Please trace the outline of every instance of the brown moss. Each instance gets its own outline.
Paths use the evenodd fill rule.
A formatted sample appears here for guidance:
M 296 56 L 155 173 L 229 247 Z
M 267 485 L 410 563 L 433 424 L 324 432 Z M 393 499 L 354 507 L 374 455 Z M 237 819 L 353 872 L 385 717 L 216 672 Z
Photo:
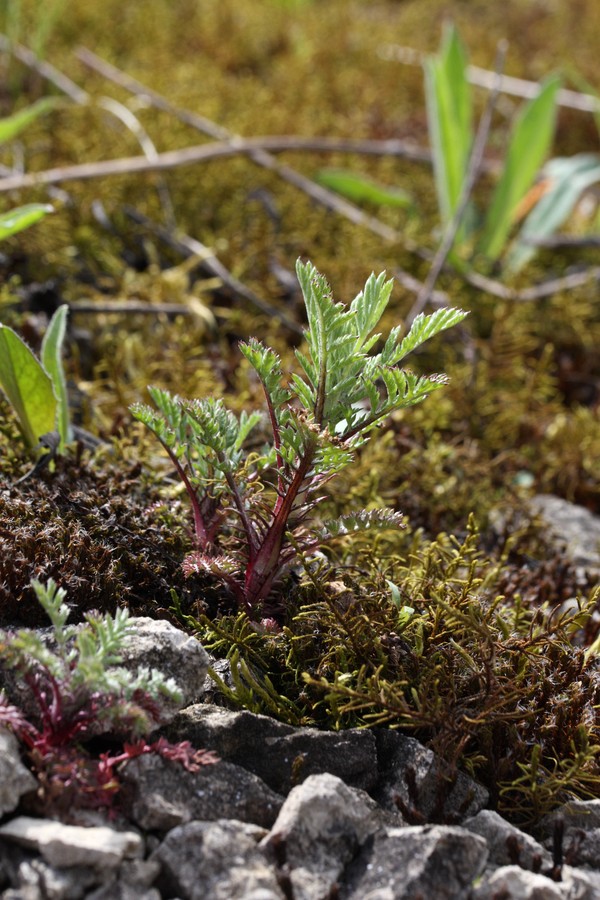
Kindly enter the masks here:
M 96 462 L 83 458 L 61 457 L 54 471 L 46 471 L 19 484 L 5 482 L 0 491 L 0 624 L 4 626 L 47 624 L 30 586 L 32 577 L 44 581 L 51 577 L 67 590 L 75 622 L 88 610 L 112 611 L 126 605 L 136 614 L 164 615 L 171 603 L 170 590 L 176 587 L 185 597 L 194 596 L 194 585 L 185 582 L 179 566 L 189 539 L 186 533 L 186 513 L 175 500 L 166 508 L 156 488 L 143 481 L 140 463 L 130 460 Z

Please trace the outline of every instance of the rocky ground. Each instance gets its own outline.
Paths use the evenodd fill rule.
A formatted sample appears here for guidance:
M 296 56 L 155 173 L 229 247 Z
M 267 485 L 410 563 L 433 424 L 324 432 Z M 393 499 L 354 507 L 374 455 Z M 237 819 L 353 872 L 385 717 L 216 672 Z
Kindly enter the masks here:
M 600 799 L 572 800 L 561 805 L 528 834 L 489 809 L 487 791 L 462 772 L 454 771 L 414 738 L 389 729 L 324 732 L 311 728 L 296 728 L 246 711 L 227 708 L 205 675 L 211 660 L 198 642 L 169 623 L 138 618 L 126 665 L 154 667 L 175 678 L 185 695 L 181 708 L 164 709 L 161 732 L 170 739 L 215 751 L 220 760 L 192 774 L 175 762 L 147 754 L 124 765 L 120 813 L 112 821 L 89 813 L 67 813 L 61 820 L 21 814 L 37 783 L 22 761 L 15 738 L 7 731 L 0 734 L 0 882 L 3 898 L 14 900 L 159 900 L 165 898 L 188 900 L 326 900 L 332 898 L 355 900 L 526 898 L 591 900 L 600 897 Z M 600 568 L 600 521 L 582 509 L 553 497 L 537 497 L 533 506 L 551 522 L 556 538 L 587 571 Z M 6 675 L 5 686 L 13 696 L 20 688 Z

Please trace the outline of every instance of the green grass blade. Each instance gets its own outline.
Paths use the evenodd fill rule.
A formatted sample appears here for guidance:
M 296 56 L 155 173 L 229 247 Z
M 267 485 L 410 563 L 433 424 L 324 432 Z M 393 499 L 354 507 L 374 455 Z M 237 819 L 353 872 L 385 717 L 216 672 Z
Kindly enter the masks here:
M 36 223 L 48 213 L 53 211 L 53 207 L 48 204 L 32 203 L 14 209 L 4 214 L 0 215 L 0 240 L 5 239 L 14 235 Z
M 51 379 L 57 402 L 57 429 L 60 435 L 60 450 L 72 440 L 72 431 L 70 423 L 68 399 L 66 379 L 62 359 L 62 351 L 66 330 L 66 323 L 69 307 L 64 303 L 58 309 L 53 316 L 49 324 L 41 346 L 41 361 L 44 368 Z
M 551 182 L 551 186 L 534 207 L 526 219 L 507 259 L 507 270 L 515 274 L 536 254 L 537 248 L 526 240 L 530 238 L 542 238 L 550 236 L 563 224 L 572 212 L 582 193 L 594 183 L 600 182 L 600 156 L 596 154 L 578 154 L 572 157 L 552 159 L 545 167 L 543 174 Z
M 21 431 L 28 446 L 34 449 L 42 435 L 55 430 L 57 402 L 53 391 L 51 379 L 25 342 L 10 328 L 0 324 L 0 385 L 17 414 Z
M 393 207 L 408 208 L 413 207 L 413 199 L 407 192 L 398 188 L 384 186 L 365 176 L 344 169 L 326 168 L 319 171 L 316 176 L 317 183 L 332 190 L 350 200 L 356 203 L 369 203 Z
M 433 159 L 435 180 L 441 219 L 444 224 L 450 221 L 459 201 L 468 163 L 473 137 L 471 91 L 466 75 L 467 60 L 466 55 L 454 26 L 446 30 L 439 55 L 425 60 L 425 89 L 429 135 Z
M 479 249 L 489 260 L 496 260 L 504 250 L 517 206 L 531 186 L 550 149 L 555 127 L 556 115 L 556 96 L 560 86 L 560 77 L 552 76 L 544 82 L 538 95 L 522 107 L 514 123 L 503 172 L 494 193 L 485 224 Z
M 48 113 L 57 106 L 65 102 L 55 97 L 45 97 L 9 116 L 0 120 L 0 144 L 11 140 L 15 138 L 33 122 L 41 116 Z

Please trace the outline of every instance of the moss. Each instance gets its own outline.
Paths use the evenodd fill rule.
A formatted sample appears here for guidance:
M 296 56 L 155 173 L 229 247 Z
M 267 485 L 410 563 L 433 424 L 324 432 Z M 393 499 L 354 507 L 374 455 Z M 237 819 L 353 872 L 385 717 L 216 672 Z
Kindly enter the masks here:
M 385 722 L 414 732 L 454 762 L 459 758 L 492 789 L 495 804 L 520 821 L 536 817 L 571 791 L 580 797 L 598 789 L 597 671 L 585 652 L 598 635 L 596 619 L 586 614 L 561 621 L 553 610 L 593 585 L 581 585 L 568 561 L 550 553 L 541 532 L 515 524 L 527 489 L 557 493 L 600 513 L 598 407 L 600 378 L 598 292 L 590 286 L 530 304 L 502 303 L 445 272 L 438 281 L 453 303 L 472 310 L 466 328 L 422 353 L 415 365 L 450 373 L 450 388 L 391 422 L 332 485 L 322 509 L 324 518 L 366 506 L 402 509 L 410 526 L 403 532 L 349 539 L 323 549 L 321 564 L 286 584 L 289 617 L 279 634 L 260 634 L 242 617 L 232 617 L 224 596 L 211 583 L 184 580 L 179 566 L 190 546 L 189 515 L 162 457 L 131 423 L 127 407 L 152 383 L 187 396 L 224 396 L 235 411 L 258 402 L 258 390 L 233 350 L 239 338 L 255 334 L 276 348 L 287 368 L 297 336 L 216 285 L 201 268 L 188 271 L 179 255 L 148 230 L 133 225 L 124 208 L 130 204 L 159 224 L 169 220 L 163 190 L 168 189 L 178 228 L 203 242 L 261 297 L 299 321 L 303 311 L 278 280 L 273 260 L 291 271 L 296 256 L 307 256 L 329 276 L 335 296 L 349 298 L 371 270 L 403 268 L 422 280 L 430 263 L 318 206 L 296 189 L 246 158 L 236 157 L 164 173 L 67 183 L 51 217 L 3 246 L 2 287 L 2 321 L 24 329 L 33 344 L 40 338 L 49 300 L 31 301 L 30 284 L 53 279 L 52 297 L 101 304 L 107 299 L 204 303 L 209 316 L 111 315 L 99 312 L 71 314 L 68 367 L 77 421 L 111 442 L 93 458 L 76 451 L 39 479 L 13 484 L 27 469 L 13 419 L 0 408 L 0 621 L 9 625 L 38 623 L 29 578 L 54 576 L 67 589 L 77 617 L 92 607 L 168 615 L 174 589 L 181 614 L 201 618 L 200 635 L 220 654 L 232 658 L 238 702 L 289 722 L 334 727 Z M 127 92 L 80 66 L 71 51 L 84 44 L 173 101 L 243 135 L 284 134 L 427 140 L 422 70 L 383 59 L 382 48 L 394 41 L 428 52 L 437 49 L 442 15 L 453 15 L 474 63 L 490 67 L 499 37 L 509 37 L 509 73 L 537 80 L 554 67 L 570 67 L 575 34 L 578 72 L 593 83 L 597 68 L 598 5 L 588 0 L 553 5 L 433 0 L 414 2 L 339 0 L 285 6 L 273 0 L 154 0 L 151 6 L 79 0 L 51 33 L 46 56 L 90 92 L 90 106 L 68 105 L 39 121 L 22 138 L 24 161 L 28 171 L 141 153 L 136 137 L 94 103 L 106 93 L 130 106 L 161 152 L 205 141 L 205 137 L 168 114 L 136 103 Z M 322 165 L 343 165 L 414 194 L 420 214 L 377 210 L 379 216 L 426 251 L 438 245 L 435 193 L 429 167 L 399 159 L 290 152 L 278 157 L 311 178 Z M 579 153 L 597 139 L 591 117 L 560 110 L 556 153 Z M 13 62 L 1 99 L 3 115 L 49 89 Z M 560 275 L 593 256 L 548 250 L 521 277 L 522 287 Z M 499 156 L 514 101 L 504 97 L 490 140 L 489 155 Z M 408 315 L 415 295 L 397 286 L 383 331 Z M 40 4 L 22 0 L 24 37 L 35 33 Z M 506 533 L 499 537 L 488 524 L 498 504 L 506 513 Z M 482 526 L 480 539 L 467 532 L 471 512 Z M 30 191 L 22 202 L 48 198 L 42 189 Z M 171 277 L 180 274 L 180 293 L 173 295 Z M 13 165 L 9 149 L 2 149 L 0 163 Z M 109 227 L 96 220 L 100 202 Z
M 167 508 L 156 487 L 142 478 L 141 467 L 125 440 L 117 444 L 120 457 L 115 461 L 109 454 L 91 461 L 85 452 L 77 458 L 58 458 L 54 472 L 46 471 L 19 484 L 6 482 L 0 492 L 0 624 L 4 626 L 47 624 L 30 585 L 32 577 L 44 581 L 52 577 L 68 591 L 73 621 L 79 620 L 84 612 L 91 610 L 114 612 L 117 607 L 128 606 L 135 614 L 164 616 L 170 604 L 170 590 L 176 588 L 186 597 L 192 598 L 197 587 L 183 580 L 180 564 L 188 539 L 185 529 L 185 510 L 178 515 L 179 504 L 173 500 Z M 18 461 L 13 460 L 13 473 Z
M 595 709 L 600 698 L 600 671 L 596 657 L 587 655 L 583 645 L 595 635 L 593 611 L 600 598 L 597 590 L 570 612 L 561 611 L 561 603 L 573 596 L 578 578 L 566 560 L 554 557 L 534 562 L 530 554 L 541 549 L 540 534 L 524 532 L 493 552 L 484 551 L 472 521 L 464 541 L 442 534 L 433 542 L 418 533 L 404 537 L 404 555 L 387 556 L 371 546 L 371 570 L 367 551 L 353 554 L 361 570 L 313 571 L 298 592 L 282 632 L 258 634 L 244 615 L 195 622 L 196 631 L 207 647 L 230 656 L 234 688 L 221 687 L 234 702 L 294 724 L 314 724 L 329 728 L 388 725 L 413 733 L 453 765 L 460 763 L 489 788 L 493 805 L 515 821 L 529 825 L 570 796 L 595 796 L 600 786 L 600 736 Z

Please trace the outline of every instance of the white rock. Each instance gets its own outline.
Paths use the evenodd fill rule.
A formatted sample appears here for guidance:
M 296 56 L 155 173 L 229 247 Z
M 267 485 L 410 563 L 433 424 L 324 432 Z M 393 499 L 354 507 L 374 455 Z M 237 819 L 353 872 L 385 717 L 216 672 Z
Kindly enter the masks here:
M 142 838 L 134 832 L 120 832 L 106 826 L 88 827 L 66 825 L 56 821 L 19 816 L 0 827 L 0 837 L 37 850 L 50 865 L 60 867 L 85 866 L 111 868 L 118 866 L 123 859 L 142 856 L 143 852 Z
M 4 729 L 0 729 L 0 817 L 16 808 L 22 795 L 36 789 L 37 785 L 36 779 L 23 765 L 20 758 L 17 740 L 12 733 Z

